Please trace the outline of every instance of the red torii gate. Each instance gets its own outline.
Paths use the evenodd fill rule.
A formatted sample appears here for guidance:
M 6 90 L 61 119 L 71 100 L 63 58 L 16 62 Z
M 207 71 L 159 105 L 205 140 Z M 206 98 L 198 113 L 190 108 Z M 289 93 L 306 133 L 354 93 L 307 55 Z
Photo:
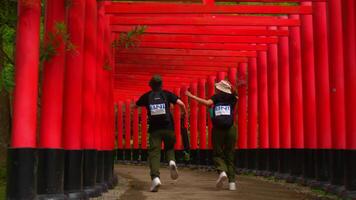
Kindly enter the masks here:
M 163 73 L 164 78 L 183 70 L 184 62 L 206 62 L 216 53 L 222 55 L 216 59 L 239 64 L 231 69 L 227 64 L 215 73 L 212 67 L 204 73 L 203 64 L 189 65 L 188 75 L 179 74 L 180 78 L 170 78 L 165 82 L 177 94 L 185 92 L 189 84 L 193 93 L 205 98 L 205 89 L 208 84 L 208 95 L 213 95 L 214 79 L 221 80 L 227 76 L 235 85 L 238 71 L 238 80 L 245 80 L 248 72 L 248 103 L 246 96 L 246 86 L 240 86 L 239 126 L 241 155 L 239 155 L 239 167 L 291 174 L 295 177 L 303 174 L 304 178 L 322 181 L 330 181 L 332 185 L 345 185 L 348 191 L 355 191 L 354 159 L 345 159 L 346 155 L 355 159 L 356 139 L 354 95 L 352 91 L 356 90 L 355 55 L 355 1 L 324 0 L 265 0 L 257 2 L 305 2 L 298 6 L 223 6 L 213 5 L 214 1 L 204 1 L 205 5 L 190 5 L 153 3 L 151 8 L 148 3 L 113 3 L 104 7 L 103 3 L 98 3 L 98 10 L 95 0 L 74 0 L 66 15 L 71 41 L 76 47 L 76 52 L 65 52 L 63 40 L 59 54 L 45 64 L 41 129 L 39 146 L 36 141 L 36 116 L 38 49 L 40 0 L 19 1 L 19 15 L 16 58 L 16 80 L 12 144 L 9 153 L 10 163 L 8 198 L 34 198 L 36 194 L 64 196 L 63 186 L 70 198 L 80 197 L 85 198 L 83 191 L 92 196 L 99 195 L 98 188 L 105 189 L 107 184 L 113 182 L 112 163 L 114 144 L 114 95 L 128 94 L 121 100 L 126 100 L 126 112 L 130 109 L 131 99 L 138 94 L 129 90 L 143 91 L 149 88 L 134 81 L 116 81 L 121 76 L 115 74 L 129 75 L 146 69 L 138 68 L 142 63 L 135 64 L 135 55 L 147 59 L 147 65 L 159 65 L 170 59 L 184 60 L 169 62 L 178 69 L 151 69 L 138 80 L 146 82 L 152 73 Z M 113 55 L 109 48 L 113 38 L 109 31 L 119 33 L 136 24 L 148 24 L 147 34 L 143 35 L 141 48 L 124 50 Z M 46 33 L 52 31 L 54 22 L 65 21 L 64 0 L 48 0 L 46 11 Z M 191 103 L 191 129 L 192 149 L 198 149 L 197 130 L 205 132 L 206 114 L 199 108 L 199 129 L 197 124 L 198 111 L 196 103 Z M 118 149 L 122 148 L 122 102 L 118 102 Z M 138 150 L 138 113 L 136 109 L 133 116 L 134 150 Z M 205 157 L 212 142 L 206 142 L 205 134 L 200 134 L 201 159 Z M 36 148 L 40 148 L 39 160 L 38 191 L 34 191 Z M 289 14 L 290 18 L 265 16 L 224 16 L 232 13 L 247 14 Z M 126 142 L 130 139 L 130 115 L 126 115 Z M 142 110 L 142 125 L 144 131 L 147 125 L 146 111 Z M 332 173 L 327 175 L 328 157 L 332 158 Z M 304 171 L 299 165 L 287 165 L 289 155 L 294 163 L 303 163 Z M 113 73 L 103 69 L 106 64 L 113 66 L 117 58 Z M 278 168 L 273 155 L 280 155 Z M 225 25 L 233 27 L 223 31 L 218 29 Z M 175 120 L 179 120 L 179 110 L 175 109 Z M 211 36 L 201 36 L 201 30 L 211 34 Z M 225 43 L 237 44 L 215 45 L 225 39 Z M 230 56 L 217 51 L 213 48 L 222 49 Z M 201 74 L 193 75 L 196 69 L 202 70 Z M 275 30 L 269 30 L 270 26 L 281 26 Z M 259 140 L 257 140 L 257 123 L 259 123 Z M 25 178 L 16 178 L 18 174 L 26 174 Z M 67 171 L 62 184 L 63 168 Z M 146 132 L 142 132 L 142 141 L 146 139 Z M 164 31 L 161 25 L 172 26 Z M 183 31 L 177 30 L 181 26 L 188 27 Z M 128 63 L 137 67 L 122 67 Z M 83 186 L 79 180 L 83 174 L 84 178 Z M 179 139 L 175 148 L 181 149 Z M 317 170 L 310 170 L 315 163 Z M 96 182 L 102 186 L 95 189 Z M 265 29 L 252 28 L 258 25 Z M 257 44 L 266 44 L 262 49 Z M 123 57 L 128 58 L 118 65 Z M 182 15 L 188 16 L 184 19 L 177 16 Z M 127 151 L 132 147 L 126 143 Z M 333 17 L 326 19 L 326 13 Z M 248 111 L 248 125 L 245 121 Z M 105 12 L 114 16 L 105 16 Z M 163 14 L 172 14 L 167 18 Z M 256 50 L 250 45 L 256 44 Z M 183 85 L 174 85 L 178 81 Z M 179 122 L 175 127 L 179 131 Z M 304 160 L 300 155 L 308 156 Z M 49 174 L 58 174 L 54 178 Z M 120 89 L 121 82 L 125 89 Z M 79 167 L 84 161 L 84 168 Z M 345 170 L 338 170 L 346 165 Z M 142 142 L 142 150 L 146 144 Z M 63 93 L 63 79 L 65 83 Z

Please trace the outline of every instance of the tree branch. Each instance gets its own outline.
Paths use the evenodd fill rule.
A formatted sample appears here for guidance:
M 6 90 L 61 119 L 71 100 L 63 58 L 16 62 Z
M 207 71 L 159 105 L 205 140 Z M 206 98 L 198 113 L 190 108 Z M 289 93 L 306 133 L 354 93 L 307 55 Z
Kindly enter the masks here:
M 13 65 L 14 65 L 14 63 L 13 59 L 10 58 L 5 51 L 1 48 L 0 49 L 0 56 L 4 57 L 7 61 Z

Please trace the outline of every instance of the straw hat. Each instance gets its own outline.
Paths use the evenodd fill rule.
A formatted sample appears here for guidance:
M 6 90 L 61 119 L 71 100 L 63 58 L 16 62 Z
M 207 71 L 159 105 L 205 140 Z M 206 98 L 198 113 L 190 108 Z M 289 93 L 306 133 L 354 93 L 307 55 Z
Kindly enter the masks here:
M 232 94 L 231 89 L 231 84 L 227 81 L 225 80 L 221 80 L 221 81 L 215 84 L 215 87 L 219 90 L 225 93 Z

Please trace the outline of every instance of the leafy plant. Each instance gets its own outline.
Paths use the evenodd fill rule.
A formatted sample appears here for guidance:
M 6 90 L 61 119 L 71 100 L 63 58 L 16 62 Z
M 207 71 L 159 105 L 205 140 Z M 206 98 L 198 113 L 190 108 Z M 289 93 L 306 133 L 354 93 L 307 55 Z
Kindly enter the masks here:
M 115 39 L 113 43 L 114 48 L 115 47 L 124 48 L 137 47 L 139 44 L 139 36 L 141 36 L 146 31 L 147 27 L 146 25 L 140 26 L 142 25 L 137 25 L 139 26 L 136 26 L 131 30 L 127 32 L 120 33 L 119 38 Z
M 56 22 L 54 26 L 54 30 L 46 35 L 46 38 L 41 42 L 40 55 L 40 59 L 41 63 L 51 60 L 53 57 L 57 55 L 58 51 L 58 49 L 62 43 L 63 42 L 66 48 L 65 50 L 68 51 L 73 51 L 75 50 L 75 46 L 71 43 L 69 34 L 68 33 L 67 28 L 64 22 Z

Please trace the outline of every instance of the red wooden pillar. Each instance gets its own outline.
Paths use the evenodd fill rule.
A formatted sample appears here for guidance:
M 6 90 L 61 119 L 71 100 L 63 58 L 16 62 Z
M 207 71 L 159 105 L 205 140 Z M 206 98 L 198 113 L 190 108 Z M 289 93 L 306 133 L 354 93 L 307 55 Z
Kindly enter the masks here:
M 258 170 L 266 170 L 267 165 L 266 152 L 269 148 L 268 119 L 269 121 L 268 114 L 268 88 L 267 65 L 267 51 L 259 51 L 257 55 L 258 55 L 257 59 L 258 69 L 257 78 L 258 76 L 258 110 L 259 114 L 258 118 L 259 128 L 259 139 L 258 144 L 260 149 L 258 153 Z
M 301 38 L 302 58 L 303 88 L 304 122 L 304 140 L 305 144 L 304 159 L 304 165 L 303 176 L 308 179 L 309 178 L 315 178 L 314 161 L 315 150 L 317 147 L 317 135 L 316 131 L 317 126 L 316 119 L 316 108 L 315 75 L 314 56 L 313 21 L 311 13 L 310 15 L 301 15 Z M 302 5 L 311 6 L 311 2 L 303 2 Z
M 64 51 L 65 47 L 64 42 L 62 37 L 58 36 L 52 40 L 59 44 L 55 55 L 44 62 L 42 97 L 40 132 L 39 144 L 40 148 L 38 154 L 38 174 L 37 178 L 38 182 L 37 189 L 37 193 L 42 196 L 47 196 L 49 188 L 51 191 L 51 196 L 64 196 L 63 192 L 63 169 L 64 161 L 62 145 L 62 126 L 63 94 L 64 73 L 65 53 Z M 49 43 L 49 37 L 55 35 L 58 31 L 58 27 L 64 24 L 65 20 L 65 2 L 61 0 L 57 1 L 50 0 L 46 2 L 45 19 L 45 39 L 46 45 L 54 45 Z M 48 174 L 56 174 L 56 176 L 48 176 Z
M 206 106 L 202 104 L 199 104 L 199 115 L 198 119 L 199 135 L 200 158 L 200 164 L 206 164 L 207 160 L 207 150 L 206 152 L 207 147 L 207 143 L 206 138 L 207 140 L 206 121 L 206 117 L 207 113 Z M 200 79 L 198 83 L 198 96 L 201 98 L 205 99 L 206 97 L 206 79 Z
M 345 101 L 345 87 L 344 83 L 345 79 L 344 68 L 344 52 L 342 14 L 341 1 L 337 0 L 328 0 L 328 20 L 329 24 L 328 28 L 329 40 L 329 44 L 330 80 L 331 93 L 332 131 L 332 148 L 333 146 L 331 165 L 332 163 L 331 183 L 335 185 L 339 185 L 343 184 L 343 170 L 338 170 L 343 168 L 343 150 L 346 146 L 346 134 Z
M 356 101 L 356 63 L 355 59 L 356 53 L 356 16 L 355 12 L 356 8 L 356 4 L 355 1 L 349 0 L 343 0 L 343 21 L 344 31 L 345 57 L 345 78 L 346 100 L 346 141 L 345 170 L 345 186 L 346 190 L 352 191 L 356 191 L 356 174 L 354 169 L 356 168 L 356 112 L 355 114 L 356 108 L 354 104 Z M 351 193 L 347 196 L 351 199 L 356 197 L 355 192 Z
M 95 192 L 96 176 L 95 177 L 97 166 L 97 150 L 95 144 L 95 110 L 95 106 L 96 74 L 97 34 L 97 4 L 95 0 L 90 0 L 86 2 L 85 10 L 86 15 L 84 39 L 84 58 L 83 65 L 85 66 L 83 69 L 83 78 L 82 82 L 83 86 L 82 117 L 82 125 L 81 129 L 82 133 L 82 147 L 84 148 L 84 152 L 83 175 L 83 186 L 91 197 L 95 196 Z
M 329 68 L 328 51 L 328 41 L 326 13 L 326 2 L 313 2 L 313 9 L 314 35 L 315 57 L 315 74 L 317 74 L 316 79 L 316 95 L 317 107 L 316 111 L 317 115 L 317 137 L 318 147 L 316 161 L 317 159 L 316 172 L 316 177 L 318 181 L 324 182 L 328 181 L 330 168 L 329 161 L 329 149 L 332 147 L 331 142 L 331 129 L 330 96 Z
M 121 101 L 118 102 L 117 117 L 117 149 L 118 147 L 117 154 L 118 160 L 122 160 L 123 158 L 123 122 L 123 102 Z
M 139 156 L 139 140 L 138 142 L 139 136 L 139 121 L 138 108 L 134 108 L 133 111 L 132 119 L 133 123 L 132 125 L 133 143 L 133 160 L 138 160 Z M 134 102 L 138 101 L 136 100 L 138 99 L 134 99 Z
M 104 61 L 105 57 L 104 56 L 104 45 L 105 47 L 104 38 L 105 37 L 104 30 L 105 19 L 104 16 L 104 7 L 103 2 L 97 2 L 97 40 L 96 63 L 96 81 L 95 104 L 95 144 L 97 151 L 97 165 L 96 182 L 101 185 L 103 189 L 105 188 L 104 177 L 104 164 L 103 139 L 103 133 L 104 119 L 103 121 L 105 105 L 103 105 L 104 85 L 104 71 L 103 67 L 105 62 Z
M 66 151 L 65 175 L 64 180 L 64 190 L 75 195 L 80 195 L 82 189 L 82 142 L 81 144 L 82 136 L 81 132 L 82 118 L 82 89 L 83 61 L 84 39 L 85 17 L 85 0 L 77 0 L 72 2 L 71 6 L 67 10 L 67 18 L 68 34 L 71 36 L 70 41 L 75 47 L 75 49 L 66 52 L 65 86 L 64 91 L 63 124 L 63 146 Z
M 279 38 L 278 51 L 279 58 L 278 61 L 278 66 L 279 100 L 279 116 L 280 138 L 280 148 L 281 148 L 280 152 L 279 173 L 286 174 L 290 168 L 289 163 L 291 143 L 291 119 L 290 114 L 291 116 L 290 109 L 290 81 L 289 48 L 289 43 L 288 36 L 283 36 Z M 280 27 L 280 30 L 289 30 L 288 27 Z M 284 15 L 283 19 L 288 19 L 288 17 Z
M 233 68 L 229 68 L 228 75 L 228 79 L 232 86 L 236 88 L 237 86 L 237 68 L 231 67 Z M 235 124 L 237 121 L 237 113 L 235 113 L 234 120 Z M 238 144 L 236 140 L 236 149 L 238 146 Z
M 23 199 L 36 197 L 35 184 L 35 168 L 36 154 L 35 150 L 36 146 L 36 119 L 38 87 L 39 46 L 40 22 L 41 8 L 39 0 L 33 0 L 29 3 L 24 1 L 18 1 L 18 15 L 16 39 L 16 59 L 15 84 L 13 108 L 12 136 L 11 141 L 11 147 L 8 152 L 9 161 L 8 166 L 10 170 L 8 171 L 7 196 L 8 199 Z M 26 174 L 26 177 L 18 176 L 18 174 Z
M 290 65 L 291 103 L 291 115 L 292 145 L 293 151 L 291 165 L 291 174 L 295 176 L 301 175 L 302 171 L 302 162 L 303 164 L 302 156 L 304 145 L 304 137 L 303 114 L 303 101 L 302 78 L 302 69 L 301 52 L 301 48 L 300 27 L 291 27 L 290 30 L 289 45 L 290 43 Z M 293 19 L 299 19 L 299 15 L 291 15 L 290 18 Z
M 147 109 L 142 107 L 141 110 L 141 152 L 141 160 L 143 161 L 147 161 Z
M 268 93 L 269 99 L 268 97 L 269 123 L 269 135 L 270 155 L 269 166 L 271 171 L 277 171 L 277 151 L 279 148 L 279 102 L 278 93 L 279 95 L 278 87 L 279 83 L 278 82 L 278 48 L 277 44 L 269 44 L 268 47 L 268 54 L 267 52 L 268 60 Z M 270 27 L 269 30 L 276 30 L 278 27 Z
M 198 133 L 198 126 L 197 122 L 198 118 L 198 104 L 196 101 L 192 100 L 190 100 L 190 136 L 191 148 L 192 160 L 193 164 L 197 164 L 199 163 L 196 163 L 197 156 L 198 144 L 197 139 L 198 141 L 197 131 Z M 193 95 L 197 95 L 197 87 L 198 87 L 196 82 L 192 82 L 190 86 L 190 91 Z
M 181 130 L 181 122 L 180 124 L 181 117 L 180 112 L 180 108 L 177 104 L 175 107 L 174 105 L 174 125 L 175 133 L 176 137 L 175 150 L 182 150 Z M 174 94 L 178 96 L 180 96 L 180 88 L 175 88 L 174 90 Z
M 239 149 L 247 149 L 247 94 L 247 90 L 246 85 L 239 85 L 238 88 L 239 100 L 238 111 L 237 109 L 238 117 L 238 131 L 239 135 L 238 144 Z M 246 81 L 247 75 L 247 63 L 240 63 L 238 69 L 238 80 L 241 81 Z
M 226 77 L 226 72 L 218 72 L 217 75 L 217 82 L 221 82 L 220 81 L 225 79 Z
M 210 98 L 214 95 L 215 91 L 215 81 L 216 77 L 214 76 L 209 76 L 207 84 L 207 92 L 208 98 Z M 208 149 L 212 150 L 212 123 L 210 113 L 208 113 Z
M 257 133 L 258 107 L 258 99 L 257 76 L 257 59 L 255 58 L 249 58 L 248 69 L 248 110 L 247 139 L 247 143 L 249 151 L 250 152 L 248 156 L 248 168 L 251 169 L 255 169 L 256 167 L 256 150 L 258 147 Z
M 180 93 L 180 97 L 183 103 L 187 106 L 188 106 L 188 96 L 185 95 L 185 93 L 188 89 L 189 88 L 185 85 L 184 84 L 181 88 Z M 188 114 L 187 112 L 184 120 L 184 126 L 187 127 L 188 127 Z
M 131 100 L 126 100 L 125 109 L 125 160 L 131 161 L 131 102 L 132 104 Z

